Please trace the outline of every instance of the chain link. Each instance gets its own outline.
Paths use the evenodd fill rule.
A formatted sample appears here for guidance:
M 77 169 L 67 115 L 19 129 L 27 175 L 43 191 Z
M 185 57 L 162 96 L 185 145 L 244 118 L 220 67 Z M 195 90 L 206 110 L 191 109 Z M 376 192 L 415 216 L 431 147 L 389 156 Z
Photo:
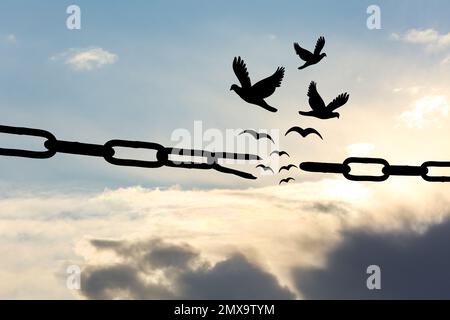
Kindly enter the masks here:
M 428 161 L 419 166 L 395 165 L 390 165 L 387 160 L 381 158 L 351 157 L 346 159 L 341 163 L 309 162 L 304 162 L 300 164 L 300 169 L 307 172 L 330 173 L 335 173 L 342 174 L 347 179 L 353 181 L 364 181 L 381 182 L 386 180 L 391 176 L 418 176 L 429 182 L 450 182 L 450 176 L 429 176 L 429 169 L 434 167 L 445 168 L 450 168 L 450 161 Z M 377 164 L 382 165 L 381 175 L 355 175 L 351 174 L 351 164 Z
M 0 125 L 0 133 L 38 137 L 47 139 L 44 143 L 45 151 L 37 151 L 21 149 L 0 148 L 0 155 L 40 159 L 47 159 L 52 157 L 57 153 L 73 154 L 87 156 L 101 157 L 110 164 L 121 166 L 140 167 L 144 168 L 175 167 L 189 169 L 202 169 L 206 170 L 211 169 L 224 173 L 236 175 L 243 178 L 250 179 L 257 179 L 252 174 L 223 166 L 217 162 L 221 159 L 250 160 L 261 160 L 260 156 L 249 154 L 244 154 L 187 149 L 173 148 L 168 148 L 156 143 L 140 141 L 120 140 L 117 139 L 108 141 L 104 145 L 58 140 L 52 133 L 44 130 Z M 155 160 L 148 160 L 126 159 L 115 157 L 116 152 L 114 148 L 125 148 L 155 150 L 156 154 Z M 200 157 L 207 160 L 204 162 L 198 162 L 190 160 L 170 160 L 171 156 L 180 156 L 185 158 Z

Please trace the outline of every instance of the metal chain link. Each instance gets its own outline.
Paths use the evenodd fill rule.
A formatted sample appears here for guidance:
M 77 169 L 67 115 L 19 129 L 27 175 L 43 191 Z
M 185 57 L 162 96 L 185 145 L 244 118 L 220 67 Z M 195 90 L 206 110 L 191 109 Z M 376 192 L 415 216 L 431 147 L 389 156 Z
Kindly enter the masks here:
M 353 181 L 366 181 L 381 182 L 386 180 L 391 176 L 421 176 L 425 181 L 432 182 L 450 182 L 450 176 L 429 176 L 429 169 L 436 167 L 441 167 L 450 168 L 450 161 L 428 161 L 419 166 L 395 165 L 390 165 L 387 160 L 381 158 L 351 157 L 344 160 L 343 163 L 306 162 L 300 163 L 300 169 L 310 172 L 331 173 L 335 173 L 342 174 L 347 179 Z M 351 174 L 351 164 L 377 164 L 382 165 L 381 174 L 379 175 L 357 175 Z
M 261 160 L 260 156 L 249 154 L 245 154 L 222 152 L 214 152 L 201 150 L 174 148 L 168 148 L 156 143 L 140 141 L 120 140 L 111 140 L 102 145 L 59 140 L 51 133 L 44 130 L 0 125 L 0 133 L 38 137 L 45 138 L 44 146 L 45 150 L 41 151 L 36 151 L 20 149 L 0 148 L 0 155 L 40 159 L 47 159 L 52 157 L 57 153 L 73 154 L 86 156 L 101 157 L 109 163 L 114 165 L 149 168 L 157 168 L 165 166 L 189 169 L 212 169 L 224 173 L 236 175 L 243 178 L 250 179 L 256 179 L 256 177 L 249 173 L 222 166 L 218 163 L 219 159 L 250 160 Z M 147 160 L 125 159 L 115 157 L 115 147 L 126 148 L 156 150 L 156 160 Z M 171 160 L 170 156 L 189 157 L 199 157 L 207 160 L 205 162 L 201 162 L 182 160 Z

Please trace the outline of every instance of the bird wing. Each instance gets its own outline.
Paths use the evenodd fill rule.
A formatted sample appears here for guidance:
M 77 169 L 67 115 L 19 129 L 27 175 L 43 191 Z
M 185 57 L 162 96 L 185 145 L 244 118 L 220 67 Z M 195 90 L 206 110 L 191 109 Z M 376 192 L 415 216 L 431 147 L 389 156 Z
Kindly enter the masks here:
M 296 132 L 302 136 L 304 138 L 310 134 L 317 134 L 323 141 L 323 138 L 320 133 L 316 130 L 312 128 L 308 128 L 304 129 L 300 127 L 296 126 L 295 126 L 291 128 L 285 133 L 285 136 L 291 132 Z
M 284 76 L 284 71 L 285 71 L 284 67 L 278 67 L 276 71 L 273 75 L 262 80 L 253 85 L 252 89 L 255 95 L 256 95 L 264 99 L 268 97 L 273 94 L 276 88 L 276 87 L 280 87 L 282 80 Z
M 274 173 L 273 169 L 271 167 L 263 165 L 264 164 L 260 164 L 255 167 L 257 168 L 261 168 L 265 171 L 266 171 L 270 170 L 273 174 Z
M 245 62 L 241 59 L 240 55 L 239 57 L 235 57 L 233 61 L 233 69 L 236 76 L 240 82 L 242 87 L 247 87 L 247 88 L 251 87 L 251 83 Z
M 322 36 L 317 40 L 314 52 L 314 55 L 319 55 L 325 44 L 325 38 Z
M 284 155 L 288 156 L 289 157 L 290 157 L 288 153 L 285 151 L 281 151 L 275 150 L 271 152 L 270 155 L 275 154 L 276 154 L 280 157 Z
M 297 168 L 298 167 L 292 164 L 290 164 L 286 166 L 282 166 L 279 170 L 280 173 L 282 170 L 286 170 L 288 171 L 293 167 Z
M 294 43 L 294 48 L 296 53 L 302 60 L 306 61 L 310 61 L 313 57 L 313 53 L 301 47 L 300 46 L 298 43 Z
M 280 180 L 279 185 L 284 182 L 287 183 L 292 180 L 296 181 L 295 180 L 295 179 L 291 177 L 288 177 L 288 178 Z
M 259 133 L 259 137 L 260 136 L 258 140 L 262 138 L 264 138 L 268 139 L 272 142 L 274 143 L 274 140 L 273 139 L 269 134 L 265 133 Z
M 312 128 L 307 128 L 303 130 L 303 132 L 302 136 L 305 137 L 309 135 L 310 134 L 314 134 L 318 135 L 323 141 L 323 138 L 320 133 L 316 130 Z
M 291 127 L 290 130 L 289 128 L 285 134 L 286 137 L 290 132 L 296 132 L 300 134 L 301 134 L 302 131 L 303 133 L 303 129 L 297 126 L 293 126 L 295 127 Z
M 312 110 L 317 111 L 324 111 L 325 107 L 325 104 L 323 100 L 317 90 L 316 83 L 312 81 L 309 86 L 307 95 L 309 98 L 309 104 Z
M 256 131 L 249 129 L 243 131 L 238 135 L 246 134 L 246 133 L 251 135 L 252 136 L 256 139 L 258 139 L 258 133 Z
M 327 110 L 332 111 L 342 106 L 348 101 L 349 97 L 350 96 L 346 93 L 342 93 L 337 97 L 330 103 L 328 104 L 327 109 Z

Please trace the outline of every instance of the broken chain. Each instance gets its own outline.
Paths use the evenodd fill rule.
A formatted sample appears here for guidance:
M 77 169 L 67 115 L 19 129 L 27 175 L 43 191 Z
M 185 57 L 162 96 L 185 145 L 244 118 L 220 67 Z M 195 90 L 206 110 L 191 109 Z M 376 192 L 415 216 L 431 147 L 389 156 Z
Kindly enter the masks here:
M 306 162 L 300 163 L 300 169 L 310 172 L 333 173 L 342 174 L 347 179 L 353 181 L 364 181 L 381 182 L 386 180 L 391 176 L 421 176 L 425 181 L 432 182 L 450 182 L 450 176 L 433 176 L 429 175 L 429 169 L 435 167 L 443 167 L 450 168 L 450 161 L 426 161 L 419 166 L 399 165 L 390 165 L 387 160 L 381 158 L 351 157 L 344 160 L 343 163 Z M 351 174 L 351 164 L 377 164 L 382 165 L 381 175 L 357 175 Z
M 223 173 L 236 175 L 243 178 L 250 179 L 257 179 L 252 174 L 223 166 L 218 163 L 218 159 L 251 160 L 261 160 L 260 156 L 249 154 L 245 154 L 222 152 L 214 152 L 202 150 L 175 148 L 169 148 L 157 143 L 140 141 L 120 140 L 117 139 L 108 141 L 104 145 L 59 140 L 51 133 L 47 131 L 39 129 L 16 127 L 0 125 L 0 133 L 45 138 L 44 146 L 45 150 L 41 151 L 18 149 L 0 148 L 0 155 L 7 156 L 21 157 L 39 159 L 47 159 L 52 157 L 57 153 L 73 154 L 86 156 L 101 157 L 110 164 L 121 166 L 139 167 L 146 168 L 158 168 L 163 166 L 190 169 L 212 169 Z M 128 148 L 152 150 L 156 150 L 156 160 L 123 159 L 115 157 L 115 152 L 114 148 Z M 182 160 L 171 160 L 171 156 L 190 157 L 199 157 L 206 161 L 201 162 Z

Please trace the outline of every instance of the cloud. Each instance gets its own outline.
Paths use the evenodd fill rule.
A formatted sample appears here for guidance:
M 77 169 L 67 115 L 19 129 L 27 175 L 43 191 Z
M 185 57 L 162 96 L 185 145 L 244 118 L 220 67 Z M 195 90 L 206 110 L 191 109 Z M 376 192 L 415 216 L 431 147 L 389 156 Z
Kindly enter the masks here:
M 82 294 L 86 297 L 92 299 L 208 299 L 291 299 L 296 296 L 286 288 L 281 287 L 275 277 L 247 259 L 243 254 L 236 253 L 224 260 L 213 265 L 202 261 L 200 255 L 189 246 L 168 244 L 159 239 L 153 239 L 148 241 L 129 243 L 117 241 L 92 240 L 91 244 L 98 250 L 111 250 L 121 258 L 122 262 L 112 265 L 89 266 L 83 271 Z
M 154 298 L 215 296 L 220 297 L 294 297 L 301 298 L 303 294 L 292 277 L 292 270 L 327 267 L 327 259 L 342 242 L 347 232 L 358 231 L 421 234 L 448 215 L 448 195 L 441 185 L 421 183 L 413 178 L 393 178 L 382 184 L 366 184 L 338 179 L 295 183 L 281 188 L 277 186 L 241 189 L 184 190 L 180 186 L 167 189 L 132 187 L 86 193 L 47 193 L 28 195 L 4 194 L 0 199 L 0 254 L 3 258 L 0 274 L 0 297 L 43 298 L 78 298 L 141 297 Z M 78 265 L 82 270 L 82 295 L 65 287 L 67 265 Z M 240 290 L 227 286 L 228 282 L 235 285 L 242 283 Z
M 70 49 L 64 52 L 57 55 L 51 57 L 51 60 L 57 61 L 60 60 L 64 61 L 64 63 L 70 66 L 75 70 L 80 71 L 89 71 L 101 68 L 107 65 L 116 63 L 118 59 L 118 56 L 99 47 L 92 47 L 94 48 L 76 49 Z
M 403 112 L 398 118 L 399 122 L 405 125 L 410 128 L 418 128 L 420 129 L 428 127 L 439 122 L 440 118 L 448 116 L 449 110 L 449 104 L 446 96 L 440 95 L 434 96 L 427 96 L 420 99 L 416 102 L 414 107 L 410 110 Z
M 450 32 L 446 34 L 441 34 L 437 31 L 433 29 L 429 28 L 430 29 L 411 29 L 402 34 L 395 33 L 391 34 L 391 39 L 401 41 L 407 43 L 416 44 L 425 46 L 427 50 L 431 51 L 444 49 L 450 46 Z
M 450 64 L 450 55 L 449 55 L 445 57 L 441 62 L 442 65 L 445 65 Z
M 5 41 L 10 44 L 15 44 L 17 43 L 17 39 L 15 35 L 13 34 L 9 34 L 5 37 Z
M 294 276 L 297 285 L 307 299 L 450 299 L 450 293 L 448 288 L 450 261 L 450 253 L 446 245 L 450 242 L 450 219 L 443 223 L 432 227 L 423 234 L 399 233 L 366 232 L 359 230 L 350 232 L 345 235 L 345 240 L 331 254 L 324 268 L 299 269 L 294 271 Z M 381 268 L 381 290 L 368 290 L 366 286 L 367 275 L 366 270 L 368 266 L 375 264 Z

